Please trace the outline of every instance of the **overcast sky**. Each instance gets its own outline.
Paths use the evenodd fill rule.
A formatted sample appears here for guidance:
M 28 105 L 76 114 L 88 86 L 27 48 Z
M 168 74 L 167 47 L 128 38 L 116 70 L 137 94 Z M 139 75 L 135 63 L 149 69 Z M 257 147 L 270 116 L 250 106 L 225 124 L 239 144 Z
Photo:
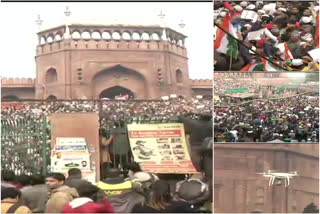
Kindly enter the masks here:
M 45 29 L 59 25 L 64 24 L 64 15 L 65 7 L 69 6 L 72 14 L 70 19 L 72 23 L 101 24 L 126 24 L 149 25 L 161 24 L 158 15 L 161 10 L 166 14 L 166 25 L 187 35 L 186 46 L 188 51 L 189 63 L 189 74 L 191 79 L 212 79 L 213 63 L 213 44 L 212 3 L 209 2 L 191 3 L 93 3 L 2 3 L 0 9 L 1 29 L 0 69 L 2 77 L 28 77 L 35 78 L 35 49 L 38 42 L 36 34 L 39 29 L 35 22 L 39 13 L 44 24 L 41 28 Z M 185 28 L 181 30 L 178 24 L 182 21 L 186 24 Z

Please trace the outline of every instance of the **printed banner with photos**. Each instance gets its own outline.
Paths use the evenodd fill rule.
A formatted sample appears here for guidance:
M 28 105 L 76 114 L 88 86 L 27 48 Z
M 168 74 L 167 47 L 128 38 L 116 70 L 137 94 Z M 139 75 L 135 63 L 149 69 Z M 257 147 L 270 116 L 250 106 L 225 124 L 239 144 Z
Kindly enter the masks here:
M 132 124 L 128 125 L 129 139 L 131 148 L 135 161 L 139 163 L 144 171 L 156 173 L 174 173 L 179 174 L 198 173 L 192 162 L 189 153 L 184 130 L 184 125 L 180 123 L 166 123 L 164 124 Z
M 77 168 L 81 170 L 83 178 L 88 180 L 94 183 L 95 181 L 95 171 L 91 170 L 90 163 L 90 155 L 87 144 L 84 138 L 65 138 L 59 137 L 56 139 L 56 143 L 51 153 L 51 171 L 58 172 L 66 174 L 70 168 Z

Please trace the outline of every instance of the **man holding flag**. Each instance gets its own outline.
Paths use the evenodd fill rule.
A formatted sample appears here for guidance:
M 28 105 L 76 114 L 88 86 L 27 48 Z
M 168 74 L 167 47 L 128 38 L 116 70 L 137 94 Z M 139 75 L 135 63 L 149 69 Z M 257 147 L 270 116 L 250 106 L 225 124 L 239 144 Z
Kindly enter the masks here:
M 222 53 L 230 57 L 230 64 L 232 64 L 232 58 L 236 60 L 238 59 L 239 51 L 237 41 L 233 38 L 238 38 L 235 30 L 231 22 L 231 19 L 229 13 L 227 13 L 223 20 L 222 24 L 218 27 L 216 35 L 216 39 L 214 43 L 214 47 L 217 52 Z M 222 31 L 223 28 L 226 32 Z M 230 35 L 226 34 L 227 31 Z

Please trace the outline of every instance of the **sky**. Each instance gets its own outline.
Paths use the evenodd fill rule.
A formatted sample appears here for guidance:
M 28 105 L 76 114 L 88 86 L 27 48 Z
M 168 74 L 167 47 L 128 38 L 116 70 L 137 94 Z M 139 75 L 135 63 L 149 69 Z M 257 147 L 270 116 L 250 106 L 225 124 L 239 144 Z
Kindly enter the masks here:
M 165 19 L 167 26 L 180 32 L 188 36 L 186 40 L 186 47 L 188 52 L 189 76 L 192 79 L 212 79 L 213 75 L 213 42 L 212 38 L 213 32 L 212 3 L 208 2 L 172 3 L 168 2 L 164 3 L 146 3 L 142 2 L 138 3 L 119 2 L 119 3 L 60 3 L 2 3 L 0 9 L 0 16 L 2 31 L 0 38 L 1 43 L 0 56 L 0 71 L 2 77 L 26 77 L 35 78 L 36 65 L 35 62 L 36 45 L 38 44 L 38 39 L 36 35 L 38 28 L 36 21 L 39 13 L 43 21 L 42 30 L 64 24 L 64 12 L 67 5 L 72 13 L 70 19 L 71 23 L 98 24 L 125 24 L 148 25 L 160 25 L 161 21 L 158 15 L 162 10 L 165 15 Z M 178 26 L 182 19 L 186 26 L 182 29 Z

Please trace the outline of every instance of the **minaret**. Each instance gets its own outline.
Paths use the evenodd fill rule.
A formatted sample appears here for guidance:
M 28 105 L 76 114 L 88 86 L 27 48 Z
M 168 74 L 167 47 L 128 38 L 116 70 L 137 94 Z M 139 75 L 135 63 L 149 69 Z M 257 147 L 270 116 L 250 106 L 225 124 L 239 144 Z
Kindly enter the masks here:
M 181 29 L 181 33 L 184 34 L 185 34 L 184 30 L 186 29 L 184 29 L 186 25 L 182 19 L 179 25 L 179 26 Z M 183 38 L 182 42 L 182 46 L 185 46 L 185 41 Z
M 68 6 L 67 5 L 65 12 L 64 11 L 65 17 L 65 24 L 66 30 L 64 35 L 64 39 L 68 39 L 71 38 L 69 26 L 70 24 L 70 18 L 69 18 L 71 14 L 71 11 L 70 11 Z
M 38 26 L 38 32 L 40 32 L 42 28 L 41 29 L 43 21 L 43 19 L 42 21 L 39 14 L 38 17 L 36 21 L 36 23 Z M 41 40 L 39 36 L 38 40 L 39 44 L 41 44 Z
M 161 23 L 161 27 L 163 28 L 162 36 L 162 40 L 166 41 L 167 40 L 166 33 L 166 27 L 165 16 L 166 16 L 161 10 L 159 15 L 158 15 L 160 19 Z

